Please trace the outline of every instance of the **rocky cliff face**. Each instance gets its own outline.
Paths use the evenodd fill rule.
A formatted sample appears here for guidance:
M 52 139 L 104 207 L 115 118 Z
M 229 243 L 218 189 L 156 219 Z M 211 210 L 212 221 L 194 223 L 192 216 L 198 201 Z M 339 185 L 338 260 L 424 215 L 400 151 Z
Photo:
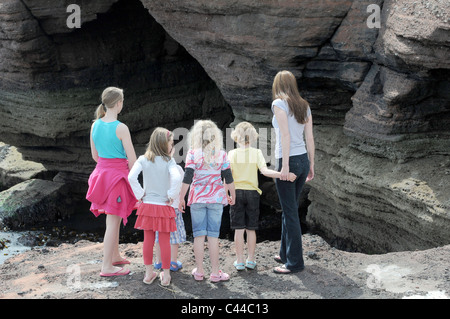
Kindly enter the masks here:
M 317 154 L 315 180 L 311 183 L 308 197 L 310 201 L 306 221 L 309 227 L 342 247 L 373 252 L 426 248 L 450 243 L 450 108 L 449 21 L 450 5 L 444 1 L 383 0 L 287 1 L 192 1 L 104 0 L 82 5 L 82 26 L 79 30 L 66 28 L 66 7 L 50 6 L 43 0 L 6 0 L 0 6 L 0 91 L 1 140 L 18 147 L 25 157 L 42 163 L 50 170 L 61 172 L 60 179 L 82 181 L 92 168 L 88 144 L 89 126 L 102 89 L 110 85 L 125 87 L 126 107 L 121 119 L 130 127 L 138 152 L 147 141 L 152 128 L 159 125 L 170 128 L 191 126 L 195 118 L 211 117 L 223 127 L 246 119 L 261 128 L 271 128 L 271 80 L 280 69 L 288 69 L 297 75 L 302 95 L 310 102 L 314 119 Z M 369 28 L 367 7 L 374 4 L 380 7 L 381 29 Z M 265 199 L 270 198 L 270 184 Z
M 49 170 L 85 174 L 94 167 L 88 151 L 89 146 L 87 132 L 91 124 L 96 106 L 101 102 L 100 97 L 103 89 L 110 85 L 124 88 L 126 101 L 121 120 L 130 127 L 137 149 L 141 150 L 148 141 L 152 129 L 157 126 L 164 126 L 170 129 L 181 126 L 189 128 L 195 118 L 213 117 L 222 127 L 232 121 L 232 112 L 215 84 L 208 76 L 198 62 L 188 54 L 184 48 L 171 38 L 142 5 L 139 1 L 104 1 L 83 5 L 81 9 L 82 28 L 72 29 L 67 27 L 66 20 L 69 15 L 64 5 L 50 7 L 46 1 L 4 1 L 0 8 L 2 14 L 1 27 L 2 52 L 0 62 L 0 86 L 2 93 L 0 112 L 2 119 L 1 140 L 19 147 L 25 157 L 44 163 Z

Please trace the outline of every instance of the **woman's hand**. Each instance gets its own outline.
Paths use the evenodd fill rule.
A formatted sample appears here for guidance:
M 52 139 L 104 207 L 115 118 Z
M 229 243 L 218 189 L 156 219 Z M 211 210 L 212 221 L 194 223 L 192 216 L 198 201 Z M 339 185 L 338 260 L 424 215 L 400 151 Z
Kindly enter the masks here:
M 311 164 L 310 168 L 306 181 L 307 182 L 311 181 L 314 177 L 314 166 L 312 165 Z
M 285 181 L 289 180 L 289 167 L 285 166 L 283 166 L 280 172 L 281 174 L 280 180 Z

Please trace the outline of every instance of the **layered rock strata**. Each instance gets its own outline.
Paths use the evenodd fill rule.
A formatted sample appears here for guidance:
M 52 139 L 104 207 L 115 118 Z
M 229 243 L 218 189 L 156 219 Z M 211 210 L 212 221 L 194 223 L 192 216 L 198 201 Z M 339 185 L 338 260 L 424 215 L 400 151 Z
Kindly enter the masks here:
M 194 59 L 156 23 L 139 1 L 104 1 L 83 4 L 81 9 L 82 27 L 78 29 L 67 28 L 66 20 L 69 15 L 64 5 L 51 6 L 45 1 L 14 1 L 8 0 L 0 6 L 2 51 L 0 62 L 0 87 L 1 91 L 0 114 L 2 119 L 1 140 L 9 144 L 17 146 L 25 157 L 44 164 L 48 170 L 84 174 L 93 168 L 94 163 L 89 154 L 89 129 L 103 89 L 109 86 L 123 87 L 125 94 L 125 106 L 120 119 L 129 126 L 138 153 L 142 153 L 153 127 L 164 126 L 170 129 L 178 127 L 190 127 L 196 118 L 213 117 L 221 127 L 232 121 L 232 112 L 214 83 Z

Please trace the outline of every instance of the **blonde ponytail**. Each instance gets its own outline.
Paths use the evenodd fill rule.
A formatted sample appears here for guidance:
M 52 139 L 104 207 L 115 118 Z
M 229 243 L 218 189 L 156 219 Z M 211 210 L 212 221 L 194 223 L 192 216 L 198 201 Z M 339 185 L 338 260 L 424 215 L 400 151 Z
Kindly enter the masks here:
M 98 106 L 96 110 L 95 115 L 96 120 L 100 119 L 100 118 L 104 117 L 108 108 L 113 108 L 116 104 L 117 102 L 122 101 L 123 101 L 124 97 L 123 90 L 119 88 L 113 87 L 107 87 L 103 92 L 101 97 L 102 103 Z
M 103 103 L 101 104 L 97 107 L 97 108 L 95 112 L 95 118 L 98 119 L 99 119 L 105 116 L 106 114 L 106 109 Z

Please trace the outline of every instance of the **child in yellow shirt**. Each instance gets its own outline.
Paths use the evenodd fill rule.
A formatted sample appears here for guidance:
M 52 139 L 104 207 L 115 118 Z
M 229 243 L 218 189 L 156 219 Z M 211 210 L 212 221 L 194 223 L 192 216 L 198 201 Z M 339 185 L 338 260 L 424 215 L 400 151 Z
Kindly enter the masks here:
M 248 122 L 240 122 L 232 132 L 231 137 L 240 146 L 229 152 L 228 156 L 230 163 L 236 191 L 235 205 L 230 206 L 230 220 L 231 228 L 235 230 L 235 237 L 234 235 L 237 259 L 234 263 L 235 269 L 244 271 L 245 267 L 253 270 L 256 266 L 255 258 L 256 238 L 256 230 L 258 229 L 259 217 L 259 206 L 260 196 L 262 192 L 258 187 L 258 169 L 263 175 L 273 178 L 280 178 L 281 173 L 267 168 L 267 165 L 261 150 L 251 147 L 251 143 L 257 140 L 258 134 L 252 124 Z M 245 231 L 247 235 L 248 255 L 244 265 L 244 235 Z M 291 182 L 295 181 L 297 176 L 291 172 L 288 177 Z

